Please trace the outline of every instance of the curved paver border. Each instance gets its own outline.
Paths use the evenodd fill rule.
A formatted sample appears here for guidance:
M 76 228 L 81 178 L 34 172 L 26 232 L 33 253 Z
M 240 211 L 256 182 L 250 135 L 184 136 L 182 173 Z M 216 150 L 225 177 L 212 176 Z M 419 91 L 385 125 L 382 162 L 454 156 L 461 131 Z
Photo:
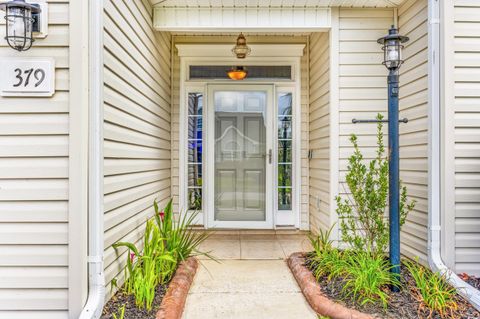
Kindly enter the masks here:
M 303 294 L 314 311 L 323 316 L 327 316 L 333 319 L 375 319 L 375 317 L 346 307 L 328 298 L 322 291 L 320 285 L 311 272 L 305 265 L 305 253 L 292 253 L 288 259 L 287 263 L 301 289 Z
M 198 266 L 198 262 L 196 258 L 190 257 L 179 265 L 163 299 L 159 310 L 156 315 L 156 319 L 181 319 L 185 305 L 185 304 L 190 287 L 194 279 Z

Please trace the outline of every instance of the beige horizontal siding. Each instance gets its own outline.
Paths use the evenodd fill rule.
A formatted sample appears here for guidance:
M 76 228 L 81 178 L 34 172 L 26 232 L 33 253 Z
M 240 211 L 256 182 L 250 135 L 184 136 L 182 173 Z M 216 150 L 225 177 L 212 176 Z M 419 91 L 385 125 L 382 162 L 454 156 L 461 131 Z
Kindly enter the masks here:
M 104 192 L 105 259 L 106 293 L 107 298 L 113 293 L 111 282 L 115 277 L 120 283 L 125 279 L 123 269 L 127 258 L 125 249 L 114 250 L 111 245 L 118 241 L 127 241 L 139 244 L 144 230 L 146 219 L 153 216 L 153 202 L 156 198 L 162 206 L 170 196 L 170 138 L 170 34 L 155 32 L 152 28 L 152 10 L 148 3 L 140 0 L 130 1 L 112 1 L 105 1 L 104 22 L 105 26 L 104 39 Z
M 408 118 L 409 122 L 405 124 L 400 124 L 400 134 L 401 178 L 408 191 L 409 198 L 417 201 L 415 210 L 411 212 L 403 228 L 401 236 L 403 253 L 410 257 L 419 257 L 422 262 L 427 263 L 427 257 L 428 195 L 428 80 L 428 0 L 407 0 L 398 10 L 399 29 L 401 34 L 408 36 L 410 40 L 405 46 L 403 51 L 405 63 L 400 70 L 400 118 Z
M 44 318 L 65 319 L 68 315 L 68 253 L 69 145 L 69 5 L 68 0 L 49 1 L 49 33 L 47 38 L 37 40 L 29 51 L 19 53 L 8 47 L 4 39 L 5 31 L 3 12 L 0 24 L 0 59 L 6 57 L 54 57 L 56 65 L 55 75 L 56 79 L 54 96 L 49 98 L 0 98 L 0 257 L 0 318 L 11 319 L 24 318 L 35 319 Z
M 310 229 L 315 232 L 329 229 L 331 224 L 330 217 L 330 142 L 331 137 L 330 134 L 330 54 L 329 33 L 313 33 L 310 38 L 310 61 L 309 63 L 310 71 L 309 130 L 309 135 L 310 139 L 309 143 L 312 154 L 309 164 L 310 193 L 309 193 Z
M 353 148 L 350 139 L 351 134 L 357 134 L 358 142 L 365 159 L 369 160 L 375 158 L 376 144 L 376 124 L 353 124 L 351 119 L 374 119 L 379 112 L 386 115 L 387 107 L 387 85 L 386 81 L 387 71 L 383 64 L 383 53 L 381 46 L 376 43 L 377 39 L 385 35 L 394 21 L 394 9 L 355 9 L 339 8 L 339 14 L 338 71 L 339 75 L 338 82 L 339 97 L 338 114 L 338 136 L 332 137 L 338 139 L 339 175 L 339 181 L 336 195 L 347 196 L 349 192 L 345 177 L 347 173 L 349 157 L 353 154 Z M 388 142 L 386 136 L 384 142 Z
M 465 272 L 476 275 L 480 275 L 480 110 L 479 106 L 480 102 L 480 2 L 473 0 L 456 0 L 454 11 L 454 97 L 454 143 L 455 187 L 454 191 L 455 197 L 455 264 L 457 273 Z
M 383 54 L 381 48 L 375 41 L 387 32 L 393 21 L 393 9 L 341 9 L 339 11 L 339 141 L 339 155 L 340 181 L 338 192 L 343 195 L 347 188 L 345 181 L 345 175 L 348 163 L 348 159 L 354 151 L 349 140 L 351 134 L 355 133 L 359 138 L 359 144 L 363 149 L 366 158 L 373 158 L 376 145 L 376 126 L 371 124 L 353 124 L 351 119 L 373 119 L 378 112 L 386 114 L 387 106 L 387 88 L 386 79 L 387 71 L 382 64 Z

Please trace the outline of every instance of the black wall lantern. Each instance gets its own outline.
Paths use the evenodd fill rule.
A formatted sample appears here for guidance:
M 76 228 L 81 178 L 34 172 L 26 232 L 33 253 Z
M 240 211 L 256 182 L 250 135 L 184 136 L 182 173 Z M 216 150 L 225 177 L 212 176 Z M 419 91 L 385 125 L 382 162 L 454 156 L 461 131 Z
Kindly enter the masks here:
M 38 31 L 39 23 L 38 19 L 41 12 L 39 5 L 26 3 L 25 0 L 14 0 L 0 3 L 0 9 L 5 11 L 6 29 L 6 39 L 9 46 L 18 51 L 25 51 L 31 48 L 32 44 L 34 41 L 32 32 Z
M 388 80 L 388 127 L 389 171 L 389 222 L 390 226 L 389 247 L 390 262 L 392 267 L 391 272 L 399 278 L 401 271 L 400 267 L 401 263 L 400 256 L 400 187 L 399 164 L 399 69 L 403 62 L 402 55 L 403 44 L 410 40 L 408 37 L 399 35 L 398 31 L 393 25 L 388 34 L 377 41 L 378 43 L 383 45 L 384 57 L 383 63 L 389 71 Z M 393 291 L 398 291 L 398 287 L 392 287 Z

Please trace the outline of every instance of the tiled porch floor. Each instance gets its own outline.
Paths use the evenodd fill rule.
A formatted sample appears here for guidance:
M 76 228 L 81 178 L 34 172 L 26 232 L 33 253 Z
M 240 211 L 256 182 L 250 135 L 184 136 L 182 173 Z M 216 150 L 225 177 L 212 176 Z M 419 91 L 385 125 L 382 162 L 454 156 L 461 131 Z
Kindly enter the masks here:
M 240 319 L 246 318 L 251 319 L 273 318 L 278 319 L 307 318 L 317 318 L 305 300 L 296 282 L 286 264 L 285 258 L 293 252 L 302 251 L 308 251 L 310 247 L 308 239 L 304 233 L 239 231 L 235 232 L 218 232 L 206 241 L 201 247 L 203 251 L 209 251 L 217 258 L 219 262 L 201 258 L 201 263 L 193 284 L 190 290 L 183 319 L 211 318 Z

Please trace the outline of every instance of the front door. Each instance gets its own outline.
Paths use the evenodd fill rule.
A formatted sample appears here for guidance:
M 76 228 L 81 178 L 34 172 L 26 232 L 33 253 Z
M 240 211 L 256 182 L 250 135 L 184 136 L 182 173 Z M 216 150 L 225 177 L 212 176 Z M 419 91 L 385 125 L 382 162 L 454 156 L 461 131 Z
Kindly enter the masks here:
M 272 190 L 272 158 L 271 113 L 273 102 L 273 86 L 259 85 L 215 85 L 209 87 L 208 101 L 213 131 L 211 135 L 210 142 L 213 147 L 213 153 L 209 157 L 213 162 L 208 164 L 213 166 L 213 212 L 209 212 L 210 216 L 209 220 L 212 227 L 261 228 L 272 228 L 272 202 L 271 198 Z

